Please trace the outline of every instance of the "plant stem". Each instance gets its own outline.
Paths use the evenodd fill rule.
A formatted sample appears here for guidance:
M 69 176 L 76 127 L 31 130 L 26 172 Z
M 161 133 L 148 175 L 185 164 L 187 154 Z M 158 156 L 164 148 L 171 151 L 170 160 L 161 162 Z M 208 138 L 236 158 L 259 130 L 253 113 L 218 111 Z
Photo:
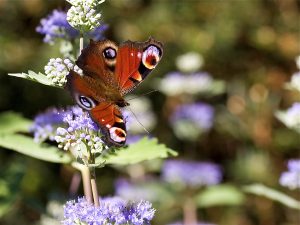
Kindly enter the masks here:
M 89 203 L 93 203 L 93 196 L 90 180 L 91 180 L 91 176 L 89 167 L 85 165 L 83 165 L 83 169 L 81 170 L 83 179 L 83 182 L 84 194 L 86 198 Z
M 77 55 L 80 55 L 83 48 L 84 39 L 83 34 L 80 35 L 79 44 L 79 54 Z
M 93 167 L 89 170 L 91 170 L 91 178 L 90 183 L 91 181 L 91 187 L 93 196 L 94 204 L 97 207 L 101 206 L 100 205 L 99 197 L 97 188 L 96 179 L 95 168 Z
M 187 198 L 184 203 L 183 206 L 183 224 L 186 225 L 197 225 L 197 209 L 195 203 L 192 198 Z
M 80 164 L 76 162 L 75 162 L 71 164 L 73 165 L 72 166 L 77 169 L 80 170 L 82 177 L 83 184 L 84 194 L 85 197 L 88 202 L 89 203 L 93 203 L 93 195 L 91 185 L 91 176 L 89 167 L 85 165 Z

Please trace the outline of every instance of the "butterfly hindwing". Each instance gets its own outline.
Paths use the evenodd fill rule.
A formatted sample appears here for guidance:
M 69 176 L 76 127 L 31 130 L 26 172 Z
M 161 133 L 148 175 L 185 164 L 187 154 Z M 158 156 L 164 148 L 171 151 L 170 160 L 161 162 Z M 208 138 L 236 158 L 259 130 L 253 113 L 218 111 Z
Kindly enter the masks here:
M 118 50 L 117 57 L 115 73 L 119 86 L 121 94 L 124 95 L 132 90 L 145 79 L 148 74 L 153 70 L 160 60 L 162 56 L 163 51 L 162 44 L 154 39 L 150 38 L 147 42 L 137 42 L 127 41 L 121 44 Z
M 118 107 L 114 105 L 104 102 L 99 104 L 90 111 L 91 118 L 98 124 L 106 136 L 107 142 L 114 144 L 112 145 L 120 146 L 124 145 L 126 140 L 126 128 L 125 123 L 123 119 L 123 117 Z

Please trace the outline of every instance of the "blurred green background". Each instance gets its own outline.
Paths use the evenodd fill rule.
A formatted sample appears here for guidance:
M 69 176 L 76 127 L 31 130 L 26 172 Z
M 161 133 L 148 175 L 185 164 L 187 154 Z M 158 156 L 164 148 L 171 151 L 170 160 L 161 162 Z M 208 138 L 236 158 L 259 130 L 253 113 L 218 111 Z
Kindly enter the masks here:
M 188 158 L 213 161 L 222 165 L 225 174 L 224 181 L 239 185 L 260 182 L 281 190 L 294 197 L 299 199 L 299 192 L 291 191 L 279 186 L 278 181 L 281 172 L 285 170 L 287 159 L 299 157 L 299 134 L 288 129 L 275 118 L 274 112 L 279 109 L 284 109 L 300 99 L 299 93 L 283 89 L 284 82 L 288 82 L 292 74 L 296 71 L 295 57 L 300 54 L 300 19 L 299 15 L 300 1 L 294 0 L 230 0 L 226 1 L 186 0 L 107 0 L 102 6 L 103 22 L 109 25 L 106 37 L 120 43 L 128 39 L 142 41 L 152 36 L 164 43 L 164 56 L 158 67 L 134 94 L 140 95 L 155 88 L 156 81 L 169 72 L 177 70 L 175 63 L 176 57 L 190 51 L 198 52 L 204 59 L 204 65 L 201 70 L 210 73 L 212 77 L 226 82 L 226 92 L 217 96 L 211 97 L 196 96 L 195 99 L 206 101 L 215 107 L 216 117 L 213 129 L 193 143 L 176 139 L 168 123 L 168 104 L 178 100 L 164 95 L 158 92 L 151 94 L 150 98 L 160 126 L 155 128 L 152 135 L 157 136 L 159 140 Z M 54 9 L 67 10 L 69 6 L 64 0 L 0 0 L 0 111 L 12 111 L 19 112 L 31 120 L 38 113 L 51 106 L 63 107 L 74 103 L 66 91 L 7 76 L 7 73 L 26 72 L 30 70 L 41 72 L 50 57 L 58 57 L 59 53 L 58 45 L 51 46 L 42 42 L 43 37 L 34 31 L 39 21 Z M 33 224 L 38 221 L 49 199 L 67 195 L 72 172 L 69 167 L 42 162 L 7 151 L 0 150 L 0 166 L 1 182 L 9 183 L 9 190 L 0 190 L 0 198 L 10 191 L 12 197 L 3 201 L 11 202 L 9 211 L 0 217 L 0 224 Z M 217 224 L 244 225 L 295 225 L 300 221 L 298 212 L 267 199 L 250 196 L 242 207 L 217 207 L 204 210 L 200 212 L 207 220 Z M 120 172 L 111 168 L 103 168 L 97 177 L 101 182 L 101 195 L 113 194 L 113 181 Z

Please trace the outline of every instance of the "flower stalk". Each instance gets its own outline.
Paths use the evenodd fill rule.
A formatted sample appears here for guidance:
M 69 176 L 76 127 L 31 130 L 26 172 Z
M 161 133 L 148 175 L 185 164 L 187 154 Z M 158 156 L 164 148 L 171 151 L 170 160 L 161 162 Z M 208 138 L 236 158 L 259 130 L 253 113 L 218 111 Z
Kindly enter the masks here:
M 93 202 L 93 194 L 91 186 L 91 176 L 89 167 L 86 165 L 81 164 L 73 161 L 72 166 L 80 171 L 82 176 L 83 185 L 84 195 L 87 202 L 92 204 Z
M 183 205 L 183 225 L 197 225 L 197 208 L 193 199 L 189 197 L 188 197 L 185 201 Z

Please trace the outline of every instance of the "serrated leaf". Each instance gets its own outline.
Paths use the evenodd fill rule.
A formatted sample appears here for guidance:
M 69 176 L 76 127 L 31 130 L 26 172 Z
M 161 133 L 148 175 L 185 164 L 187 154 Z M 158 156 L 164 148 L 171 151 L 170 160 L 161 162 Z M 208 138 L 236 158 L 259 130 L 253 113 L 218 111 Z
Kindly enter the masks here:
M 34 72 L 29 70 L 28 73 L 9 73 L 8 75 L 16 77 L 22 78 L 33 81 L 46 85 L 56 87 L 62 88 L 61 87 L 56 85 L 44 74 L 39 72 L 39 73 Z
M 244 191 L 248 193 L 250 193 L 268 198 L 270 199 L 281 203 L 288 207 L 300 210 L 300 201 L 298 201 L 283 193 L 273 189 L 265 186 L 261 184 L 252 184 L 254 185 L 249 185 L 244 187 Z
M 22 132 L 27 132 L 32 122 L 31 120 L 24 118 L 21 114 L 13 112 L 5 112 L 0 114 L 0 133 L 5 132 L 5 133 Z
M 125 165 L 137 163 L 147 160 L 150 160 L 158 158 L 166 158 L 170 156 L 176 156 L 177 154 L 176 152 L 168 148 L 164 145 L 162 144 L 158 144 L 158 140 L 155 138 L 150 139 L 146 138 L 142 139 L 136 143 L 132 144 L 128 147 L 119 149 L 114 152 L 109 154 L 104 157 L 106 164 Z
M 20 153 L 31 157 L 46 161 L 56 163 L 70 163 L 72 160 L 70 155 L 63 151 L 57 148 L 45 143 L 41 143 L 41 144 L 34 142 L 32 138 L 19 134 L 8 134 L 0 133 L 0 147 L 6 148 Z
M 231 185 L 218 185 L 216 186 L 212 186 L 201 192 L 196 196 L 196 201 L 198 206 L 201 207 L 224 206 L 227 205 L 239 205 L 243 203 L 244 199 L 244 194 L 235 187 Z

